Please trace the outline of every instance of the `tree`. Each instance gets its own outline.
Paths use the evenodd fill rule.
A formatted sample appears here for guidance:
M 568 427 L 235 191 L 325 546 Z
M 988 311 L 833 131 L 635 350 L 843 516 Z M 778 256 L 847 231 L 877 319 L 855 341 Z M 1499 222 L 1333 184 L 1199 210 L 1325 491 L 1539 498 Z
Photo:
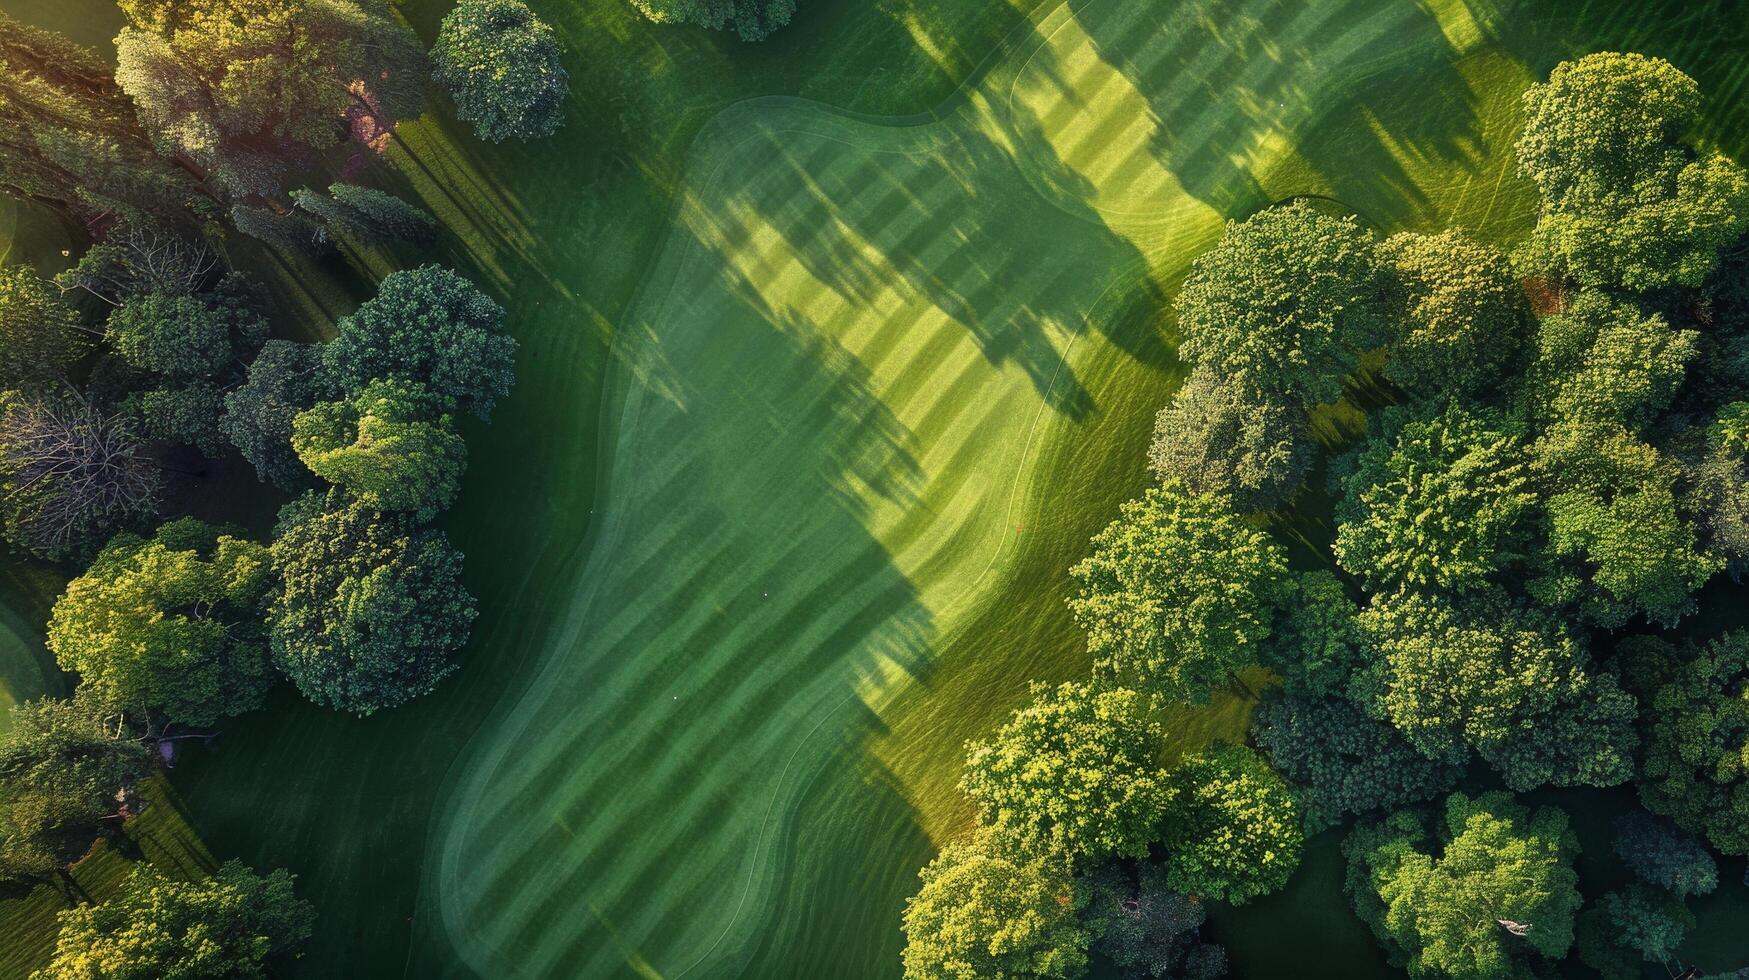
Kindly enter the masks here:
M 282 584 L 268 614 L 274 663 L 315 703 L 364 716 L 423 695 L 455 669 L 452 655 L 466 643 L 476 611 L 475 601 L 458 580 L 463 559 L 439 530 L 419 529 L 403 515 L 384 514 L 332 490 L 325 498 L 311 493 L 285 508 L 271 550 L 273 570 Z
M 1080 683 L 1065 683 L 1053 691 L 1044 685 L 1032 686 L 1033 703 L 1022 709 L 989 741 L 968 743 L 968 756 L 960 786 L 977 804 L 984 822 L 1005 846 L 1022 852 L 1098 860 L 1112 854 L 1145 857 L 1163 802 L 1162 770 L 1156 760 L 1165 743 L 1165 734 L 1146 699 L 1126 689 L 1098 691 Z
M 1702 151 L 1683 141 L 1700 117 L 1701 96 L 1695 81 L 1662 59 L 1631 53 L 1600 52 L 1557 65 L 1547 83 L 1532 85 L 1524 96 L 1526 121 L 1516 147 L 1520 171 L 1536 183 L 1543 199 L 1537 224 L 1523 250 L 1524 264 L 1588 286 L 1649 290 L 1669 286 L 1698 287 L 1717 263 L 1718 251 L 1749 227 L 1749 179 L 1738 165 L 1716 151 Z
M 1390 334 L 1372 235 L 1350 219 L 1325 216 L 1302 202 L 1264 210 L 1244 221 L 1229 223 L 1220 243 L 1193 262 L 1191 273 L 1175 301 L 1182 358 L 1245 390 L 1248 398 L 1280 397 L 1315 405 L 1335 401 L 1340 394 L 1342 379 L 1356 368 L 1359 354 L 1381 346 Z
M 1686 830 L 1705 836 L 1714 848 L 1727 855 L 1749 854 L 1749 633 L 1730 632 L 1709 642 L 1676 670 L 1673 678 L 1654 695 L 1648 716 L 1650 722 L 1638 789 L 1647 810 L 1669 817 Z
M 530 140 L 549 136 L 563 125 L 563 104 L 569 93 L 569 77 L 560 60 L 562 49 L 557 33 L 520 0 L 463 0 L 443 19 L 432 53 L 432 79 L 447 89 L 456 102 L 458 119 L 473 123 L 479 137 L 497 144 L 508 138 Z
M 118 85 L 135 101 L 140 121 L 162 153 L 185 160 L 209 175 L 234 198 L 277 195 L 285 175 L 338 143 L 351 117 L 371 119 L 381 129 L 421 111 L 425 59 L 419 41 L 382 0 L 121 0 L 128 23 L 116 38 Z
M 1089 936 L 1076 917 L 1087 898 L 1060 862 L 1045 858 L 1019 858 L 992 847 L 986 835 L 948 845 L 920 874 L 922 889 L 907 901 L 902 924 L 908 942 L 903 954 L 904 980 L 977 980 L 1031 977 L 1063 978 L 1079 976 L 1086 966 Z
M 1372 659 L 1371 642 L 1358 625 L 1358 609 L 1339 578 L 1329 572 L 1320 570 L 1298 574 L 1292 579 L 1278 611 L 1268 641 L 1261 647 L 1260 662 L 1281 676 L 1284 688 L 1291 694 L 1313 697 L 1344 696 L 1354 673 Z
M 211 201 L 196 179 L 157 156 L 103 58 L 53 33 L 27 26 L 0 12 L 0 194 L 49 206 L 67 217 L 93 223 L 116 218 L 133 227 L 160 221 L 185 224 L 212 217 Z
M 1213 687 L 1225 683 L 1233 672 L 1254 662 L 1269 633 L 1274 610 L 1288 588 L 1284 551 L 1266 535 L 1242 521 L 1222 499 L 1192 494 L 1175 483 L 1147 490 L 1141 499 L 1122 504 L 1119 518 L 1092 539 L 1093 553 L 1069 571 L 1078 587 L 1068 606 L 1086 633 L 1097 671 L 1173 700 L 1205 701 Z
M 154 292 L 129 298 L 109 314 L 106 334 L 119 356 L 136 368 L 174 379 L 215 378 L 227 372 L 234 360 L 258 350 L 270 329 L 258 306 L 254 287 L 240 273 L 231 273 L 217 289 L 203 294 L 173 294 Z
M 1383 433 L 1366 444 L 1342 482 L 1343 495 L 1336 508 L 1337 534 L 1331 549 L 1344 569 L 1362 579 L 1370 590 L 1383 591 L 1404 587 L 1459 592 L 1485 587 L 1501 568 L 1523 557 L 1529 520 L 1536 502 L 1531 469 L 1520 440 L 1487 415 L 1476 415 L 1450 402 L 1443 410 L 1424 419 L 1401 413 L 1388 413 Z
M 658 23 L 689 23 L 716 30 L 734 28 L 743 41 L 762 41 L 773 32 L 788 24 L 795 10 L 795 0 L 631 0 L 632 4 L 647 18 Z
M 1239 904 L 1281 888 L 1299 865 L 1304 837 L 1298 808 L 1290 789 L 1257 753 L 1243 746 L 1224 746 L 1184 758 L 1167 776 L 1161 843 L 1167 852 L 1166 883 L 1172 890 Z
M 232 224 L 238 232 L 265 243 L 305 257 L 319 257 L 331 251 L 332 243 L 327 228 L 304 213 L 293 211 L 283 213 L 267 207 L 239 204 L 232 207 L 229 214 Z
M 272 679 L 261 618 L 271 585 L 267 548 L 188 517 L 163 525 L 149 541 L 131 533 L 118 534 L 82 575 L 72 580 L 52 610 L 46 643 L 62 668 L 79 674 L 84 685 L 104 703 L 135 716 L 157 715 L 200 727 L 258 706 Z
M 454 427 L 449 399 L 438 396 L 418 384 L 393 380 L 374 381 L 351 399 L 319 404 L 295 416 L 291 441 L 294 452 L 311 472 L 357 497 L 365 505 L 383 511 L 409 511 L 421 520 L 429 520 L 448 506 L 459 489 L 460 476 L 466 464 L 467 446 Z
M 330 184 L 327 195 L 306 188 L 293 192 L 292 197 L 299 208 L 317 218 L 329 229 L 338 229 L 366 244 L 382 244 L 400 240 L 424 245 L 435 239 L 438 229 L 437 220 L 427 212 L 387 192 L 348 183 Z
M 1678 898 L 1712 893 L 1718 882 L 1717 865 L 1712 855 L 1698 839 L 1663 820 L 1641 811 L 1636 811 L 1617 819 L 1614 851 L 1629 870 L 1640 880 L 1667 890 Z
M 1162 868 L 1145 862 L 1132 872 L 1126 862 L 1110 861 L 1098 867 L 1089 879 L 1091 900 L 1082 918 L 1099 937 L 1091 948 L 1120 969 L 1127 980 L 1156 977 L 1172 977 L 1181 980 L 1217 980 L 1227 974 L 1227 960 L 1224 948 L 1201 940 L 1200 929 L 1207 916 L 1203 902 L 1169 889 Z
M 44 559 L 59 560 L 91 553 L 118 528 L 145 520 L 156 510 L 160 483 L 157 469 L 146 456 L 135 427 L 125 417 L 107 415 L 85 401 L 10 394 L 0 395 L 0 529 L 9 543 Z
M 1696 921 L 1679 900 L 1662 890 L 1635 882 L 1624 889 L 1607 892 L 1579 918 L 1577 926 L 1581 959 L 1608 980 L 1639 980 L 1643 975 L 1642 964 L 1647 961 L 1663 964 L 1673 959 L 1685 934 Z
M 28 266 L 0 266 L 0 389 L 38 388 L 65 379 L 70 368 L 85 353 L 78 313 L 49 291 L 49 284 Z
M 1435 234 L 1399 233 L 1381 243 L 1378 254 L 1388 289 L 1387 307 L 1402 318 L 1402 335 L 1392 345 L 1384 376 L 1416 398 L 1466 398 L 1495 388 L 1518 352 L 1523 301 L 1509 261 L 1503 254 L 1455 229 Z
M 84 252 L 73 267 L 56 275 L 55 282 L 63 292 L 81 291 L 112 307 L 119 307 L 131 298 L 157 293 L 174 296 L 203 292 L 213 285 L 213 276 L 223 268 L 222 261 L 206 239 L 180 230 L 152 225 L 133 225 L 116 230 Z M 241 288 L 245 281 L 240 277 L 232 280 L 226 288 L 247 296 L 247 290 Z
M 110 980 L 265 978 L 272 958 L 289 954 L 310 935 L 316 915 L 311 905 L 293 895 L 294 876 L 279 868 L 262 877 L 235 860 L 224 863 L 212 877 L 198 881 L 176 881 L 146 862 L 137 863 L 119 893 L 100 904 L 76 907 L 59 913 L 60 931 L 50 965 L 32 974 L 32 980 L 81 980 L 98 975 Z
M 1238 386 L 1225 384 L 1208 370 L 1195 370 L 1157 417 L 1148 459 L 1150 468 L 1161 482 L 1178 481 L 1194 493 L 1227 495 L 1241 512 L 1268 510 L 1292 498 L 1303 483 L 1316 455 L 1305 410 L 1297 404 L 1248 399 Z
M 152 759 L 146 747 L 134 739 L 118 736 L 88 698 L 69 700 L 44 698 L 13 705 L 10 729 L 0 736 L 0 880 L 38 880 L 82 857 L 98 835 L 104 821 L 113 818 L 134 784 L 149 774 Z
M 291 447 L 293 422 L 297 414 L 317 403 L 322 392 L 320 373 L 320 352 L 316 345 L 282 340 L 268 340 L 248 369 L 247 382 L 224 395 L 224 411 L 219 423 L 220 430 L 255 468 L 259 478 L 286 490 L 298 490 L 310 484 L 311 473 Z
M 1563 313 L 1542 318 L 1537 328 L 1535 360 L 1526 374 L 1524 386 L 1540 417 L 1548 421 L 1598 425 L 1615 423 L 1637 432 L 1669 406 L 1683 383 L 1687 366 L 1698 350 L 1696 332 L 1673 330 L 1660 315 L 1644 313 L 1630 303 L 1616 300 L 1601 292 L 1586 290 L 1570 301 Z
M 192 445 L 209 457 L 220 455 L 230 446 L 218 426 L 224 396 L 212 381 L 202 379 L 149 390 L 125 401 L 124 406 L 140 419 L 143 435 L 156 442 L 174 445 Z
M 354 394 L 374 379 L 391 378 L 423 384 L 436 394 L 455 399 L 459 409 L 485 420 L 513 383 L 516 341 L 500 331 L 504 310 L 458 274 L 433 264 L 393 273 L 382 281 L 377 295 L 338 323 L 338 336 L 322 349 L 326 374 L 343 391 Z
M 1384 656 L 1356 686 L 1369 692 L 1370 709 L 1390 722 L 1428 758 L 1459 761 L 1472 747 L 1499 770 L 1510 788 L 1524 791 L 1543 784 L 1609 786 L 1626 780 L 1633 770 L 1635 703 L 1610 676 L 1587 674 L 1585 653 L 1576 639 L 1544 612 L 1512 602 L 1501 592 L 1487 592 L 1457 602 L 1409 592 L 1377 598 L 1360 619 Z
M 1696 607 L 1691 595 L 1724 565 L 1721 559 L 1698 550 L 1696 532 L 1677 510 L 1678 465 L 1618 425 L 1589 426 L 1575 423 L 1554 426 L 1532 445 L 1532 458 L 1544 495 L 1544 545 L 1534 559 L 1525 590 L 1549 607 L 1577 606 L 1581 616 L 1594 625 L 1617 629 L 1638 614 L 1657 626 L 1672 627 Z
M 1426 801 L 1454 787 L 1462 773 L 1461 766 L 1422 755 L 1388 724 L 1369 718 L 1351 702 L 1269 691 L 1255 709 L 1252 719 L 1252 738 L 1274 766 L 1295 787 L 1307 833 L 1314 834 L 1341 823 L 1348 816 Z
M 1425 828 L 1411 811 L 1400 811 L 1383 822 L 1358 828 L 1343 845 L 1349 864 L 1347 888 L 1359 914 L 1414 976 L 1470 978 L 1526 977 L 1535 957 L 1557 962 L 1570 947 L 1580 898 L 1572 863 L 1579 847 L 1562 810 L 1543 806 L 1533 812 L 1513 801 L 1509 794 L 1494 791 L 1474 798 L 1456 792 L 1446 800 L 1441 851 L 1437 856 L 1421 849 L 1429 842 Z

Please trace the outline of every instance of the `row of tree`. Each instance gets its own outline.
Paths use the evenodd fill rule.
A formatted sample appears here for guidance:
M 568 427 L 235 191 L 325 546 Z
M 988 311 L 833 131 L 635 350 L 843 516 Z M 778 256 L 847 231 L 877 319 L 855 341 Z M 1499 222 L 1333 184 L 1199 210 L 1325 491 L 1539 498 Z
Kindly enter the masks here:
M 1715 574 L 1749 568 L 1744 423 L 1749 417 L 1749 311 L 1740 241 L 1749 227 L 1749 174 L 1689 139 L 1701 113 L 1698 85 L 1667 62 L 1632 54 L 1596 54 L 1564 64 L 1528 91 L 1519 165 L 1543 195 L 1537 226 L 1512 257 L 1456 231 L 1378 238 L 1354 220 L 1294 202 L 1234 223 L 1193 269 L 1174 303 L 1188 379 L 1159 417 L 1149 462 L 1161 480 L 1093 539 L 1069 602 L 1093 660 L 1093 682 L 1043 690 L 989 741 L 971 744 L 962 787 L 979 806 L 980 829 L 929 865 L 905 915 L 907 978 L 1079 974 L 1094 947 L 1134 975 L 1213 975 L 1221 969 L 1181 910 L 1208 899 L 1240 903 L 1282 886 L 1297 865 L 1302 835 L 1363 817 L 1347 839 L 1349 895 L 1395 961 L 1418 977 L 1532 976 L 1571 950 L 1608 977 L 1637 977 L 1643 961 L 1667 962 L 1693 921 L 1682 901 L 1717 884 L 1711 853 L 1749 854 L 1749 633 L 1678 646 L 1643 632 L 1673 627 L 1697 608 L 1694 593 Z M 1620 826 L 1617 846 L 1635 881 L 1582 908 L 1568 818 L 1556 808 L 1527 808 L 1505 792 L 1451 792 L 1479 760 L 1511 790 L 1634 782 L 1646 809 Z M 1167 763 L 1162 703 L 1202 703 L 1254 664 L 1280 676 L 1253 713 L 1252 747 L 1226 746 Z M 1337 399 L 1377 351 L 1396 404 L 1374 413 L 1366 439 L 1328 460 L 1311 434 L 1310 412 Z M 1336 517 L 1327 570 L 1296 571 L 1265 527 L 1286 515 L 1320 470 Z M 1116 906 L 1093 899 L 1118 880 Z M 1423 806 L 1444 795 L 1443 817 Z

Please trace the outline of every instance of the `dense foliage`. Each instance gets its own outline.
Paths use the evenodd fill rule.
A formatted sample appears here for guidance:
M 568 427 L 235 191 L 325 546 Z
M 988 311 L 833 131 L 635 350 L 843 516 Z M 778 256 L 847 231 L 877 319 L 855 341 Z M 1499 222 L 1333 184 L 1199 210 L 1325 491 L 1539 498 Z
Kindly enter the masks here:
M 41 387 L 66 378 L 71 367 L 85 352 L 77 312 L 50 289 L 52 285 L 27 266 L 0 266 L 0 389 L 12 390 Z
M 563 125 L 563 104 L 569 92 L 569 76 L 560 61 L 561 47 L 557 33 L 520 0 L 462 0 L 443 20 L 431 52 L 433 80 L 449 90 L 456 103 L 458 117 L 473 124 L 479 137 L 497 143 L 509 138 L 536 139 L 550 135 Z
M 763 40 L 774 31 L 788 24 L 796 8 L 795 0 L 631 0 L 632 4 L 650 20 L 663 23 L 690 23 L 713 29 L 733 28 L 743 41 Z
M 254 467 L 260 479 L 287 490 L 297 490 L 308 483 L 312 475 L 290 444 L 296 415 L 315 404 L 324 386 L 319 375 L 320 351 L 315 345 L 277 339 L 267 341 L 250 366 L 245 383 L 224 395 L 224 410 L 218 424 L 222 433 Z
M 31 975 L 33 980 L 152 980 L 173 977 L 183 980 L 221 980 L 269 977 L 271 958 L 291 952 L 310 935 L 315 917 L 313 907 L 293 895 L 293 876 L 281 869 L 261 877 L 237 861 L 228 861 L 210 878 L 194 881 L 174 880 L 147 863 L 137 864 L 119 894 L 99 904 L 79 906 L 60 913 L 60 932 L 51 964 Z
M 466 462 L 466 444 L 454 428 L 449 399 L 436 395 L 419 384 L 394 380 L 373 381 L 351 399 L 319 404 L 298 414 L 292 422 L 291 447 L 310 472 L 355 496 L 361 503 L 382 511 L 407 511 L 422 519 L 429 519 L 448 506 L 459 489 L 459 481 Z
M 1500 251 L 1475 241 L 1457 229 L 1430 235 L 1402 232 L 1381 243 L 1378 253 L 1387 285 L 1387 309 L 1401 317 L 1401 335 L 1394 341 L 1384 375 L 1413 396 L 1468 398 L 1496 388 L 1518 351 L 1524 304 L 1508 260 Z
M 1168 773 L 1162 844 L 1167 851 L 1166 882 L 1173 890 L 1239 904 L 1282 887 L 1298 865 L 1304 840 L 1299 809 L 1289 788 L 1257 753 L 1243 746 L 1225 746 L 1184 759 Z
M 978 839 L 947 845 L 921 872 L 922 889 L 906 903 L 903 924 L 908 943 L 904 953 L 905 980 L 984 980 L 988 978 L 1077 977 L 1087 964 L 1088 933 L 1076 915 L 1086 900 L 1085 889 L 1071 878 L 1062 863 L 1047 857 L 1017 858 L 992 848 L 987 841 Z
M 1193 493 L 1227 495 L 1241 511 L 1268 510 L 1291 498 L 1304 482 L 1314 457 L 1305 409 L 1290 402 L 1250 399 L 1235 386 L 1223 384 L 1208 369 L 1195 370 L 1156 419 L 1154 439 L 1149 454 L 1150 467 L 1162 483 L 1176 481 Z
M 1190 493 L 1177 484 L 1166 484 L 1123 506 L 1119 518 L 1093 538 L 1091 555 L 1069 570 L 1078 587 L 1069 607 L 1087 634 L 1097 672 L 1175 700 L 1203 701 L 1236 670 L 1255 662 L 1287 583 L 1284 553 L 1267 535 L 1246 523 L 1219 499 Z
M 1084 918 L 1099 937 L 1091 948 L 1121 970 L 1125 978 L 1178 978 L 1182 980 L 1215 980 L 1226 975 L 1226 952 L 1221 946 L 1201 941 L 1199 930 L 1206 917 L 1206 904 L 1200 900 L 1169 889 L 1162 868 L 1148 863 L 1135 868 L 1116 861 L 1100 865 L 1090 877 L 1090 900 Z
M 1705 645 L 1674 671 L 1674 675 L 1652 698 L 1640 793 L 1648 809 L 1671 818 L 1684 828 L 1703 836 L 1723 854 L 1749 854 L 1749 634 L 1735 631 Z

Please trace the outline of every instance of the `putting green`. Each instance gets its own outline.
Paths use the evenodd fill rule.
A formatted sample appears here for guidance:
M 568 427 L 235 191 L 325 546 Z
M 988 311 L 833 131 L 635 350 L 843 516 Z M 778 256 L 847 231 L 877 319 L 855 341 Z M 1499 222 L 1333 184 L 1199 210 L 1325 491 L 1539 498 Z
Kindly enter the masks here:
M 1382 65 L 1452 64 L 1477 27 L 1398 2 L 1147 4 L 1095 0 L 1054 9 L 1011 39 L 991 71 L 927 119 L 874 120 L 787 98 L 746 101 L 721 114 L 698 140 L 665 245 L 619 333 L 594 541 L 574 584 L 575 606 L 526 692 L 470 745 L 436 835 L 430 892 L 447 934 L 471 968 L 487 976 L 714 976 L 746 971 L 798 890 L 823 877 L 914 869 L 920 845 L 964 828 L 964 804 L 951 789 L 961 744 L 1014 704 L 1025 679 L 1081 670 L 1085 656 L 1062 630 L 1011 635 L 971 663 L 939 656 L 992 610 L 1011 605 L 1016 545 L 1061 507 L 1084 535 L 1092 501 L 1134 482 L 1135 462 L 1102 490 L 1037 479 L 1039 463 L 1076 444 L 1098 446 L 1166 399 L 1176 367 L 1157 336 L 1163 289 L 1230 215 L 1270 201 L 1261 179 L 1292 163 L 1300 131 Z M 798 848 L 798 806 L 825 787 L 838 798 L 832 852 Z M 898 910 L 884 890 L 877 905 L 840 893 L 874 919 L 858 928 L 892 935 Z M 891 962 L 836 959 L 847 975 L 879 975 Z M 748 972 L 806 974 L 789 948 L 780 965 Z

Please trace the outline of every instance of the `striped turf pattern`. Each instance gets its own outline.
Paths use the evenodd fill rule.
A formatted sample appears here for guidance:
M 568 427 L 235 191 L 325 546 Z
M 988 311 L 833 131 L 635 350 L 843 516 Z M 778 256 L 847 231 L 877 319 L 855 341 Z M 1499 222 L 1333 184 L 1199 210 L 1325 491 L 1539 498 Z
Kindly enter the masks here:
M 1010 45 L 994 68 L 929 120 L 860 120 L 798 100 L 754 100 L 724 112 L 700 138 L 669 239 L 619 340 L 618 386 L 597 529 L 572 616 L 527 694 L 471 745 L 437 831 L 433 890 L 444 928 L 471 967 L 489 976 L 732 976 L 753 956 L 789 865 L 911 862 L 870 800 L 864 825 L 842 816 L 844 855 L 794 853 L 785 825 L 823 766 L 869 766 L 855 748 L 928 687 L 939 640 L 988 602 L 1015 535 L 1010 519 L 1032 448 L 1091 423 L 1109 398 L 1079 382 L 1098 364 L 1132 356 L 1088 315 L 1115 294 L 1153 291 L 1218 231 L 1221 217 L 1260 205 L 1256 175 L 1273 163 L 1318 108 L 1312 97 L 1380 63 L 1449 48 L 1440 24 L 1417 5 L 1387 2 L 1092 3 L 1055 9 Z M 931 809 L 956 810 L 937 773 L 931 789 L 897 788 L 927 827 Z M 972 729 L 928 732 L 934 741 L 956 747 Z M 889 972 L 892 963 L 846 965 L 849 974 Z M 1117 376 L 1162 385 L 1158 371 Z

